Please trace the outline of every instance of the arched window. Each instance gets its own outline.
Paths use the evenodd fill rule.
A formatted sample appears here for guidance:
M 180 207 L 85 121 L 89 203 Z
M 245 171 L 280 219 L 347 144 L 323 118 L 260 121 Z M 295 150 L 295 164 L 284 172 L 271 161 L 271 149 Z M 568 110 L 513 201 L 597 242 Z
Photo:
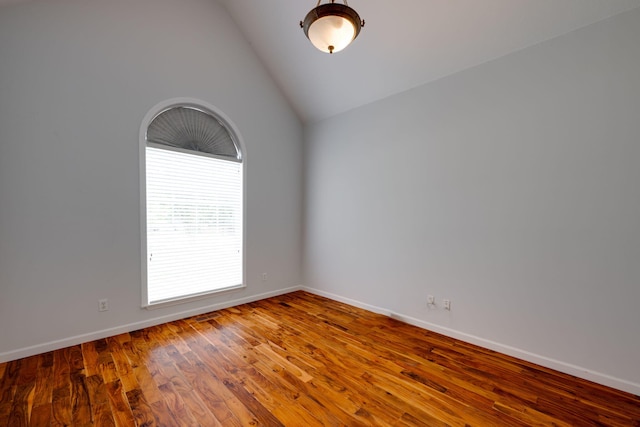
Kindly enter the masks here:
M 243 155 L 238 132 L 228 119 L 214 107 L 197 100 L 173 100 L 161 104 L 150 111 L 141 126 L 141 167 L 142 197 L 143 307 L 206 295 L 243 286 Z

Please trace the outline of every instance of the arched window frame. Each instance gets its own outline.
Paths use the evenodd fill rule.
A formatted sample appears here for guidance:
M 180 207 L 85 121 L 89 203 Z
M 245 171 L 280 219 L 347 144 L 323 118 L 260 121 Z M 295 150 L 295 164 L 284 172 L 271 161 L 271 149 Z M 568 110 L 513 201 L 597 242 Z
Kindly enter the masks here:
M 181 97 L 169 99 L 158 103 L 148 111 L 141 123 L 139 135 L 140 202 L 141 269 L 141 304 L 143 308 L 151 309 L 203 299 L 225 292 L 245 288 L 246 266 L 245 248 L 246 244 L 246 151 L 244 143 L 238 128 L 225 113 L 210 103 L 194 98 Z M 240 154 L 239 161 L 242 165 L 242 262 L 241 283 L 236 286 L 229 287 L 200 294 L 190 295 L 156 303 L 149 303 L 148 286 L 147 219 L 147 192 L 146 188 L 147 178 L 146 161 L 147 133 L 149 126 L 158 115 L 168 110 L 177 107 L 186 107 L 196 109 L 212 116 L 222 124 L 230 134 Z

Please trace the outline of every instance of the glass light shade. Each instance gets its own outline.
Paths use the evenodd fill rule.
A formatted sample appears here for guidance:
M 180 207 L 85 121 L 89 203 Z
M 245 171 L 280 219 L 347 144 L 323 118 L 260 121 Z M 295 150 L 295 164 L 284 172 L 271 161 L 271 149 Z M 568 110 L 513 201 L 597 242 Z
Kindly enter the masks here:
M 315 47 L 324 52 L 329 53 L 339 52 L 349 45 L 353 40 L 356 34 L 356 30 L 352 22 L 344 17 L 335 15 L 329 15 L 318 19 L 310 25 L 308 33 L 308 38 Z
M 327 53 L 332 53 L 340 51 L 347 47 L 358 35 L 364 23 L 356 11 L 345 4 L 341 4 L 333 2 L 320 5 L 320 0 L 317 6 L 308 13 L 304 20 L 299 23 L 305 34 L 316 48 Z

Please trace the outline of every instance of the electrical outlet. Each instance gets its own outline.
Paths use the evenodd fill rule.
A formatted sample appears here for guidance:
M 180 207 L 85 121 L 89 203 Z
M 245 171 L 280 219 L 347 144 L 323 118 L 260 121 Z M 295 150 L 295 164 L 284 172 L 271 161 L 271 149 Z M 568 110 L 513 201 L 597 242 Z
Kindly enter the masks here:
M 262 281 L 265 282 L 269 279 L 268 278 L 267 273 L 262 273 Z
M 445 310 L 451 310 L 451 301 L 447 299 L 444 299 L 443 301 L 443 305 Z
M 108 299 L 100 299 L 98 302 L 98 309 L 100 312 L 107 311 L 108 311 L 109 307 L 108 306 Z
M 428 305 L 433 306 L 431 305 L 435 305 L 435 297 L 432 295 L 428 295 Z

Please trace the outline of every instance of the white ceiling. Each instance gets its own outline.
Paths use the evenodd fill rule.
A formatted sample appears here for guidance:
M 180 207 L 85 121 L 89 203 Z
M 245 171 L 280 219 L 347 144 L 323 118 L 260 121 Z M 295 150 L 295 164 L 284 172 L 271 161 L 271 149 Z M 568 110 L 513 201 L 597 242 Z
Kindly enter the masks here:
M 541 42 L 614 15 L 640 6 L 640 0 L 351 0 L 349 4 L 367 22 L 356 41 L 344 51 L 331 55 L 316 50 L 305 37 L 299 23 L 316 4 L 317 0 L 217 0 L 223 4 L 265 65 L 303 122 L 311 123 L 406 90 Z M 29 0 L 0 0 L 1 5 Z
M 331 55 L 316 50 L 305 37 L 298 23 L 316 4 L 316 0 L 218 0 L 226 7 L 304 123 L 314 122 L 451 74 L 557 36 L 630 9 L 640 6 L 640 0 L 352 0 L 347 3 L 358 12 L 366 24 L 356 41 L 344 51 Z

